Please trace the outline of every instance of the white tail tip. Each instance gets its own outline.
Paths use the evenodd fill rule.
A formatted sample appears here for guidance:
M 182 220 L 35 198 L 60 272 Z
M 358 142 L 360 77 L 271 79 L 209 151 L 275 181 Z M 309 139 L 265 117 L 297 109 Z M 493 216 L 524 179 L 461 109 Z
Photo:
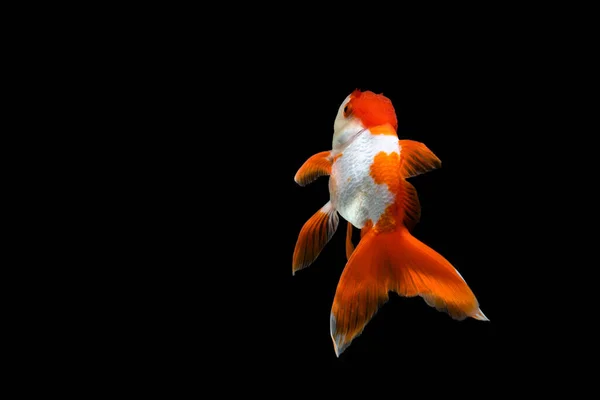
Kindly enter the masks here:
M 472 315 L 473 318 L 478 320 L 485 321 L 490 321 L 481 310 L 480 308 L 476 313 Z

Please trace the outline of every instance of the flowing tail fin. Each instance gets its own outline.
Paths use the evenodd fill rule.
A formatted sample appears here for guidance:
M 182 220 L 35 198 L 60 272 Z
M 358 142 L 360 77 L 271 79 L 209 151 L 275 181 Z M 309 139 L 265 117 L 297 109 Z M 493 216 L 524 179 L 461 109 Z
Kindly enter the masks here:
M 353 252 L 341 276 L 336 292 L 330 316 L 330 329 L 335 351 L 338 357 L 362 331 L 377 311 L 388 299 L 388 292 L 393 291 L 402 296 L 410 297 L 420 295 L 429 305 L 447 313 L 454 319 L 461 320 L 470 317 L 484 321 L 488 320 L 481 311 L 477 300 L 470 288 L 455 268 L 441 255 L 411 235 L 407 228 L 403 226 L 392 232 L 377 232 L 374 228 L 368 231 Z

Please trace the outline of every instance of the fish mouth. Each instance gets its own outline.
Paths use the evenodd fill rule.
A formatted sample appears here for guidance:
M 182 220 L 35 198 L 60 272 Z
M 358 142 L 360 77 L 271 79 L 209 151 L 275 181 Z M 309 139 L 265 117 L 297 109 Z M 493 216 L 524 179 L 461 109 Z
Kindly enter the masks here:
M 360 135 L 367 130 L 365 129 L 367 128 L 363 128 L 357 132 L 351 136 L 352 137 L 348 140 L 348 144 L 350 144 L 352 142 Z
M 351 144 L 363 133 L 368 129 L 364 128 L 363 128 L 358 131 L 354 133 L 342 144 L 336 149 L 339 153 L 345 149 Z

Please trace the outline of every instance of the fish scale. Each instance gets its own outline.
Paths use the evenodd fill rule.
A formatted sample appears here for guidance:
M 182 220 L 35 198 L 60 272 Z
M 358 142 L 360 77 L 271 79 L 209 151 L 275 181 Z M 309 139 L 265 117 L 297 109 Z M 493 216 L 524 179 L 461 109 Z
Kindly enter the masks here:
M 332 175 L 335 179 L 330 179 L 330 192 L 332 203 L 342 217 L 359 229 L 363 228 L 367 221 L 377 222 L 387 207 L 395 201 L 395 194 L 390 191 L 386 184 L 376 184 L 371 175 L 371 169 L 375 155 L 382 151 L 388 154 L 393 152 L 400 153 L 397 137 L 381 135 L 373 135 L 367 130 L 358 136 L 350 145 L 343 150 L 340 157 L 336 159 L 332 167 Z

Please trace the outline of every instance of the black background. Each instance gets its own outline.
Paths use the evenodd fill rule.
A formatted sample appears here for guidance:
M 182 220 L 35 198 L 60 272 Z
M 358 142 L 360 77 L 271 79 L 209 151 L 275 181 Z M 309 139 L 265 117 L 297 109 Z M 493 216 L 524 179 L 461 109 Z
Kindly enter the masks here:
M 352 63 L 326 62 L 314 53 L 286 54 L 286 60 L 271 59 L 278 66 L 259 64 L 274 74 L 246 71 L 217 92 L 211 101 L 224 109 L 204 114 L 204 103 L 193 113 L 218 122 L 187 132 L 173 147 L 169 164 L 176 171 L 164 176 L 169 189 L 163 194 L 175 203 L 169 221 L 178 227 L 172 231 L 176 250 L 168 256 L 170 283 L 163 299 L 177 304 L 163 311 L 173 330 L 193 342 L 199 352 L 217 347 L 226 361 L 233 357 L 243 366 L 258 360 L 275 369 L 313 365 L 332 368 L 404 360 L 415 363 L 467 361 L 470 366 L 489 367 L 508 333 L 503 326 L 509 312 L 500 306 L 498 282 L 506 279 L 506 263 L 518 249 L 512 227 L 516 206 L 506 185 L 512 185 L 507 160 L 518 157 L 518 149 L 502 140 L 515 118 L 507 116 L 520 94 L 511 91 L 510 78 L 483 55 L 476 57 L 455 51 L 421 61 L 403 57 L 401 52 L 392 60 L 354 58 Z M 346 262 L 344 246 L 345 220 L 314 264 L 292 276 L 291 269 L 292 252 L 301 226 L 329 199 L 326 176 L 306 187 L 299 187 L 292 178 L 308 156 L 331 148 L 334 118 L 343 99 L 355 88 L 382 93 L 391 99 L 398 113 L 398 137 L 423 142 L 442 160 L 442 168 L 411 179 L 419 194 L 423 215 L 413 234 L 450 260 L 470 285 L 491 322 L 467 320 L 459 322 L 427 306 L 421 298 L 405 299 L 394 294 L 340 358 L 335 356 L 329 332 L 329 315 L 338 280 Z
M 315 7 L 305 4 L 267 5 L 223 3 L 226 10 L 206 4 L 168 10 L 162 5 L 105 10 L 91 37 L 67 26 L 67 36 L 80 39 L 80 47 L 49 37 L 53 46 L 66 46 L 71 63 L 59 53 L 31 64 L 39 71 L 60 69 L 42 76 L 79 107 L 80 113 L 56 99 L 64 124 L 75 127 L 77 137 L 66 151 L 94 164 L 91 172 L 68 158 L 65 164 L 79 179 L 66 185 L 76 193 L 50 212 L 60 223 L 44 225 L 66 255 L 53 259 L 42 249 L 40 267 L 63 286 L 42 282 L 47 291 L 33 300 L 47 315 L 48 324 L 25 309 L 22 318 L 33 322 L 22 346 L 15 347 L 21 362 L 79 384 L 79 376 L 95 381 L 86 389 L 110 388 L 112 382 L 129 384 L 135 391 L 165 387 L 171 398 L 176 390 L 244 396 L 272 391 L 279 398 L 290 398 L 304 388 L 321 396 L 320 388 L 308 389 L 314 381 L 328 380 L 335 390 L 389 390 L 396 398 L 413 388 L 424 398 L 435 388 L 451 395 L 473 394 L 488 397 L 503 391 L 513 397 L 555 390 L 562 382 L 571 393 L 580 386 L 568 379 L 570 373 L 583 381 L 594 369 L 588 367 L 597 338 L 588 344 L 583 338 L 596 335 L 594 312 L 583 307 L 596 304 L 593 274 L 597 255 L 585 256 L 584 250 L 596 250 L 592 213 L 584 208 L 584 189 L 596 187 L 596 177 L 577 181 L 595 160 L 593 137 L 597 129 L 577 125 L 582 114 L 594 115 L 591 82 L 583 73 L 594 53 L 583 38 L 595 37 L 580 16 L 595 14 L 581 10 L 571 14 L 556 6 L 442 5 L 425 4 L 421 11 L 354 3 Z M 398 116 L 398 137 L 425 143 L 442 161 L 442 168 L 410 179 L 419 195 L 423 215 L 413 234 L 449 260 L 467 281 L 490 321 L 456 321 L 426 305 L 421 298 L 402 298 L 394 294 L 340 357 L 335 356 L 329 330 L 329 316 L 337 284 L 346 262 L 344 244 L 345 220 L 314 264 L 292 276 L 292 255 L 300 228 L 328 199 L 326 176 L 304 188 L 292 179 L 307 157 L 331 148 L 334 119 L 340 103 L 356 88 L 384 94 L 392 100 Z M 51 142 L 62 135 L 63 121 L 40 131 Z M 64 214 L 74 214 L 77 229 L 62 222 Z M 42 203 L 54 195 L 48 191 L 32 198 Z M 21 352 L 41 348 L 36 360 Z M 356 370 L 359 378 L 332 375 Z M 61 275 L 71 256 L 76 267 Z M 371 379 L 370 375 L 390 374 L 393 379 Z M 74 82 L 75 92 L 62 88 L 66 81 Z M 76 20 L 86 26 L 88 16 L 80 13 Z M 74 241 L 57 233 L 66 227 Z M 30 297 L 28 292 L 19 292 L 16 301 Z M 50 151 L 51 163 L 62 156 Z M 40 90 L 51 99 L 55 90 Z M 52 303 L 58 295 L 65 304 Z
M 292 379 L 313 369 L 364 368 L 382 364 L 403 371 L 416 368 L 493 376 L 506 360 L 521 360 L 515 367 L 525 367 L 539 343 L 530 331 L 534 298 L 524 281 L 544 270 L 533 250 L 536 203 L 531 195 L 544 179 L 533 145 L 542 144 L 543 98 L 552 88 L 545 84 L 544 65 L 536 59 L 540 47 L 497 26 L 475 23 L 467 29 L 449 24 L 430 31 L 423 26 L 385 35 L 386 40 L 355 41 L 356 37 L 338 33 L 326 38 L 287 34 L 279 41 L 276 28 L 236 36 L 234 42 L 208 42 L 195 53 L 186 46 L 167 47 L 163 78 L 148 90 L 149 97 L 160 102 L 145 115 L 153 133 L 147 157 L 151 170 L 145 169 L 154 215 L 142 223 L 153 236 L 143 254 L 148 256 L 148 267 L 141 276 L 145 293 L 135 308 L 134 325 L 150 331 L 155 350 L 142 356 L 150 363 L 192 365 L 191 373 L 206 364 L 219 373 L 246 373 L 250 370 L 288 374 Z M 295 242 L 302 225 L 329 199 L 326 176 L 306 187 L 297 186 L 292 177 L 309 156 L 331 148 L 334 119 L 340 103 L 356 88 L 382 93 L 392 100 L 398 116 L 398 138 L 424 142 L 442 161 L 442 168 L 410 179 L 418 192 L 423 213 L 413 235 L 446 257 L 465 278 L 490 321 L 456 321 L 426 305 L 422 298 L 402 298 L 394 294 L 340 358 L 336 358 L 329 332 L 329 316 L 337 282 L 346 262 L 344 246 L 345 220 L 314 264 L 292 276 L 291 263 Z M 148 338 L 143 335 L 132 340 L 137 347 Z

